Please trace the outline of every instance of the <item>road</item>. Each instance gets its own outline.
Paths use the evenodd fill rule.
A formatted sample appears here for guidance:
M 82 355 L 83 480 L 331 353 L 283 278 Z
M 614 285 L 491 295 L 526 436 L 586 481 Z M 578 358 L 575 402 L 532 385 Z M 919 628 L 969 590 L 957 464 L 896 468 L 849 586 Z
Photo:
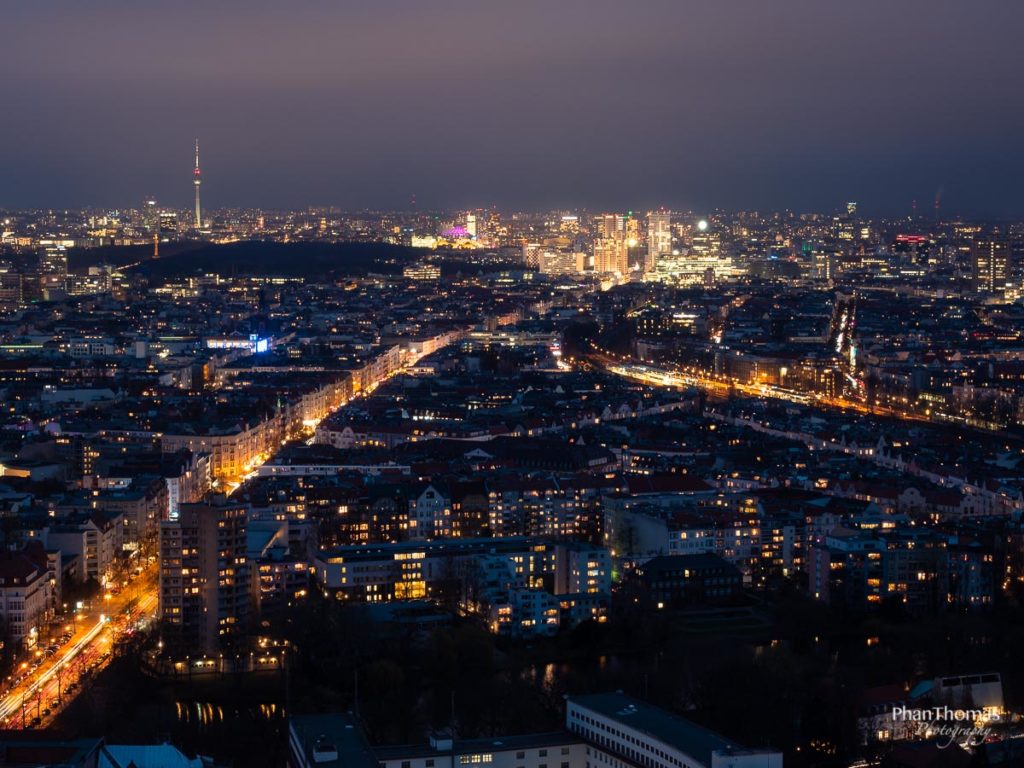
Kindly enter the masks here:
M 350 400 L 343 402 L 323 416 L 312 421 L 304 423 L 304 434 L 288 435 L 288 441 L 305 437 L 306 445 L 313 445 L 315 441 L 315 432 L 320 423 L 345 408 L 356 399 L 368 397 L 382 384 L 393 377 L 404 373 L 427 354 L 421 352 L 411 356 L 397 369 L 377 380 L 368 384 L 365 388 L 353 395 Z M 247 467 L 246 471 L 242 476 L 221 479 L 226 495 L 230 496 L 249 480 L 258 477 L 260 467 L 278 454 L 276 449 L 270 453 L 258 455 Z
M 719 396 L 725 397 L 732 393 L 761 398 L 771 398 L 826 408 L 833 408 L 877 416 L 884 416 L 915 421 L 930 422 L 927 417 L 881 405 L 869 405 L 842 397 L 831 397 L 815 393 L 800 392 L 775 385 L 746 383 L 721 377 L 713 377 L 697 369 L 678 368 L 674 369 L 659 368 L 636 361 L 617 359 L 606 351 L 593 348 L 584 357 L 594 365 L 616 375 L 656 386 L 681 387 L 695 387 Z
M 81 678 L 95 673 L 109 662 L 113 645 L 122 637 L 135 631 L 141 621 L 150 620 L 156 613 L 158 602 L 157 568 L 154 564 L 140 574 L 136 575 L 120 593 L 95 600 L 93 605 L 68 620 L 73 635 L 49 657 L 38 656 L 39 664 L 34 668 L 26 661 L 13 674 L 24 676 L 14 682 L 7 681 L 0 695 L 0 728 L 44 727 L 81 692 Z

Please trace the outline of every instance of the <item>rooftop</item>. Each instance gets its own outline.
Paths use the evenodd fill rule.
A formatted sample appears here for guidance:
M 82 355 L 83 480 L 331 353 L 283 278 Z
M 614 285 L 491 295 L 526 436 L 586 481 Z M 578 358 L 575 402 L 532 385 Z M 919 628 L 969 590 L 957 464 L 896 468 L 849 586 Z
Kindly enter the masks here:
M 456 755 L 484 753 L 518 749 L 543 748 L 578 743 L 579 738 L 568 732 L 552 732 L 535 734 L 517 735 L 455 741 L 451 750 L 438 749 L 428 744 L 398 745 L 375 748 L 375 755 L 381 760 L 401 759 L 439 754 L 452 754 Z
M 620 693 L 602 693 L 570 697 L 569 702 L 581 708 L 586 708 L 675 748 L 708 766 L 712 765 L 712 752 L 743 749 L 736 744 L 701 726 L 656 707 Z
M 377 768 L 377 762 L 357 723 L 350 715 L 336 714 L 311 714 L 307 715 L 295 715 L 290 718 L 290 745 L 292 751 L 301 750 L 304 759 L 310 764 L 314 763 L 321 768 Z M 334 758 L 330 759 L 333 752 Z

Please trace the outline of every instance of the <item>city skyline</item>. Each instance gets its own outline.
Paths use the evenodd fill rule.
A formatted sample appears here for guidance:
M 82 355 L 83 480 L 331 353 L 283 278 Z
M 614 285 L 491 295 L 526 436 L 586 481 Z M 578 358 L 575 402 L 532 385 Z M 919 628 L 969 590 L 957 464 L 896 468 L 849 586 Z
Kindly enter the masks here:
M 1018 97 L 1024 5 L 1004 1 L 526 0 L 221 0 L 215 3 L 41 0 L 4 7 L 0 88 L 0 602 L 0 765 L 121 768 L 1016 768 L 1024 759 L 1024 289 L 1024 105 Z
M 547 208 L 831 209 L 857 199 L 866 213 L 893 216 L 931 207 L 936 196 L 952 215 L 1010 218 L 1024 205 L 1017 183 L 1024 161 L 1014 139 L 1024 125 L 1024 112 L 1010 95 L 1022 61 L 1012 36 L 1024 12 L 1016 6 L 907 3 L 846 6 L 794 2 L 771 8 L 744 2 L 718 6 L 672 3 L 485 6 L 449 1 L 425 8 L 401 2 L 358 8 L 311 3 L 292 14 L 270 3 L 224 4 L 214 13 L 191 4 L 121 12 L 115 3 L 90 12 L 56 1 L 57 17 L 26 6 L 8 10 L 8 28 L 19 32 L 2 55 L 10 109 L 0 137 L 9 150 L 0 169 L 0 205 L 7 207 L 127 206 L 147 194 L 184 208 L 191 194 L 181 181 L 196 135 L 204 146 L 204 198 L 212 208 L 336 206 L 348 209 L 403 209 L 415 195 L 419 209 L 482 207 Z M 41 36 L 51 41 L 47 57 L 31 56 L 25 45 Z

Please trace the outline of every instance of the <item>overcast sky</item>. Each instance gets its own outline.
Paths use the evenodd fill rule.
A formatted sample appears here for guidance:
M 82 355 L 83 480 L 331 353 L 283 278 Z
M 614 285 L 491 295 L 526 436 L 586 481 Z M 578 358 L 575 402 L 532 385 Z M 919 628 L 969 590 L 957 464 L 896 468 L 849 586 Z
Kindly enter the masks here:
M 190 205 L 193 140 L 202 142 L 205 206 L 406 208 L 413 193 L 421 209 L 470 206 L 628 208 L 833 210 L 851 199 L 875 213 L 908 213 L 913 199 L 929 210 L 940 187 L 946 211 L 1007 218 L 1024 215 L 1024 4 L 1017 0 L 328 0 L 124 0 L 26 0 L 4 4 L 0 16 L 0 206 L 135 206 L 147 194 L 170 206 Z

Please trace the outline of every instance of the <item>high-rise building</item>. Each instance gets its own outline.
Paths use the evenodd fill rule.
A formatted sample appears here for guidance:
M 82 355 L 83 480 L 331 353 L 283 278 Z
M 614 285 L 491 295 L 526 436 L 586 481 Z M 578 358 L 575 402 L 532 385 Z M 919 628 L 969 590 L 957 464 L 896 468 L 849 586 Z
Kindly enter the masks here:
M 23 278 L 21 274 L 8 267 L 0 266 L 0 310 L 6 310 L 15 309 L 23 304 Z
M 186 653 L 214 653 L 245 634 L 254 611 L 254 590 L 246 550 L 247 506 L 228 502 L 223 496 L 209 503 L 180 504 L 176 520 L 162 521 L 160 529 L 160 609 L 164 640 L 169 648 Z
M 834 281 L 836 277 L 837 259 L 837 255 L 833 250 L 818 247 L 812 253 L 812 273 L 814 278 L 821 281 L 830 282 Z
M 540 258 L 543 248 L 540 243 L 524 243 L 522 246 L 522 260 L 525 267 L 536 269 L 540 267 Z
M 648 216 L 647 253 L 644 272 L 649 273 L 655 270 L 659 259 L 671 254 L 672 248 L 671 215 L 666 212 L 650 212 Z
M 682 285 L 713 284 L 715 280 L 722 278 L 730 278 L 742 273 L 737 267 L 730 256 L 722 252 L 720 232 L 711 228 L 707 221 L 701 220 L 696 225 L 690 239 L 690 247 L 686 249 L 675 248 L 661 258 L 656 265 L 656 280 Z
M 972 274 L 974 287 L 976 291 L 983 293 L 1001 292 L 1007 287 L 1010 271 L 1010 257 L 1011 249 L 1009 241 L 1005 237 L 995 236 L 976 239 L 972 244 Z
M 625 217 L 620 214 L 603 214 L 597 216 L 594 221 L 595 235 L 596 237 L 609 239 L 623 236 L 625 229 Z
M 156 200 L 152 198 L 146 198 L 143 203 L 143 207 L 142 216 L 143 220 L 142 224 L 146 232 L 151 235 L 159 233 L 160 221 L 160 212 Z
M 706 225 L 702 226 L 703 220 L 698 226 L 696 231 L 691 238 L 691 252 L 697 256 L 702 257 L 712 256 L 717 257 L 721 250 L 721 238 L 720 233 L 716 230 L 708 229 Z
M 173 237 L 177 235 L 179 227 L 178 216 L 177 212 L 173 211 L 161 211 L 159 215 L 159 232 L 161 236 L 168 236 Z
M 193 181 L 195 193 L 195 216 L 194 225 L 197 230 L 202 228 L 200 196 L 201 174 L 199 160 L 199 142 L 196 138 L 195 147 L 195 164 L 193 174 Z
M 631 248 L 639 246 L 642 236 L 640 220 L 629 212 L 625 218 L 623 226 L 625 238 Z
M 624 276 L 628 271 L 628 253 L 626 242 L 620 238 L 600 238 L 594 242 L 594 271 L 601 273 L 618 273 Z
M 46 245 L 39 256 L 39 272 L 45 278 L 59 278 L 61 280 L 67 276 L 68 262 L 66 249 L 61 245 Z

